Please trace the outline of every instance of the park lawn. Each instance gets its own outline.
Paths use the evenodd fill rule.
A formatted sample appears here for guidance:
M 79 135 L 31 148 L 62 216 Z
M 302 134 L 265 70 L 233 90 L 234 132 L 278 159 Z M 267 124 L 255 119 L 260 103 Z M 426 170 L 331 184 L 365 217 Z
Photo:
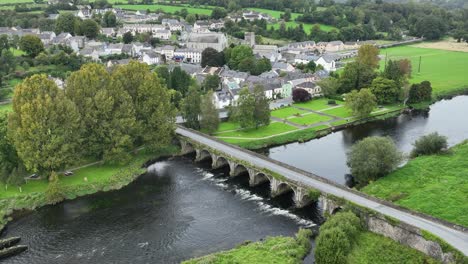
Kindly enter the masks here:
M 271 116 L 284 119 L 285 118 L 289 117 L 294 116 L 297 114 L 303 114 L 308 112 L 303 110 L 302 110 L 292 107 L 286 107 L 279 109 L 271 112 Z
M 347 263 L 352 264 L 372 263 L 373 264 L 401 263 L 422 264 L 434 264 L 439 262 L 431 258 L 416 250 L 398 243 L 389 238 L 370 232 L 361 232 L 357 237 L 351 251 L 347 257 Z
M 9 103 L 5 104 L 0 104 L 0 113 L 11 112 L 12 110 L 12 103 Z
M 158 4 L 155 4 L 151 5 L 117 5 L 114 7 L 118 7 L 127 10 L 145 10 L 149 9 L 150 11 L 154 11 L 160 9 L 167 13 L 174 13 L 183 9 L 187 10 L 189 14 L 195 14 L 206 15 L 210 16 L 212 12 L 212 10 L 211 9 L 182 6 L 174 6 Z
M 412 64 L 412 77 L 410 80 L 411 83 L 417 83 L 426 80 L 431 81 L 433 89 L 433 94 L 437 96 L 457 91 L 464 88 L 468 88 L 468 81 L 467 77 L 468 67 L 468 53 L 464 52 L 450 51 L 435 49 L 422 48 L 411 46 L 403 46 L 380 50 L 382 56 L 388 55 L 387 60 L 392 59 L 397 60 L 406 58 L 411 60 Z M 421 56 L 421 71 L 418 72 L 419 59 Z M 383 69 L 385 62 L 384 58 L 381 62 L 381 69 Z
M 329 32 L 335 29 L 339 31 L 337 28 L 329 25 L 321 24 L 317 24 L 319 25 L 321 30 L 327 32 Z M 310 34 L 312 30 L 312 29 L 315 24 L 306 23 L 302 23 L 303 25 L 304 31 L 308 34 Z M 285 22 L 286 28 L 295 28 L 301 24 L 300 22 L 294 21 L 288 21 L 290 22 Z M 272 28 L 276 30 L 280 28 L 280 26 L 281 22 L 275 22 L 277 23 L 272 23 L 268 25 L 268 29 Z
M 266 126 L 262 126 L 257 129 L 254 128 L 250 129 L 241 130 L 225 132 L 217 133 L 216 136 L 219 137 L 236 137 L 248 139 L 260 138 L 272 136 L 283 133 L 295 130 L 298 128 L 279 122 L 273 122 Z
M 228 131 L 240 129 L 240 128 L 239 124 L 235 122 L 231 122 L 227 121 L 228 122 L 220 122 L 218 129 L 216 133 L 218 133 Z
M 216 253 L 206 256 L 182 262 L 182 264 L 196 264 L 209 263 L 226 264 L 231 263 L 244 264 L 242 263 L 249 264 L 253 263 L 260 264 L 281 263 L 296 264 L 300 264 L 309 251 L 311 246 L 309 240 L 312 233 L 310 230 L 304 230 L 300 229 L 296 237 L 286 237 L 282 236 L 274 237 L 268 237 L 263 241 L 252 243 L 245 243 L 236 247 L 232 250 Z
M 468 186 L 468 140 L 450 149 L 452 154 L 426 156 L 419 157 L 409 161 L 406 165 L 387 176 L 369 184 L 362 191 L 370 195 L 376 196 L 383 199 L 391 201 L 401 206 L 437 217 L 461 225 L 468 226 Z
M 323 113 L 338 117 L 345 118 L 353 117 L 352 116 L 352 112 L 348 107 L 342 106 L 340 107 L 339 107 L 322 111 Z
M 327 116 L 323 116 L 318 114 L 313 113 L 309 113 L 311 114 L 304 115 L 300 117 L 296 117 L 288 119 L 288 121 L 301 125 L 311 125 L 317 123 L 331 120 L 332 118 Z
M 1 0 L 0 3 L 0 4 L 4 5 L 2 4 L 17 4 L 30 3 L 34 3 L 34 1 L 32 0 Z
M 316 111 L 318 111 L 333 107 L 337 106 L 335 105 L 329 105 L 328 103 L 329 99 L 325 98 L 321 98 L 317 99 L 313 99 L 307 102 L 301 103 L 294 103 L 293 106 L 304 108 Z M 335 100 L 336 104 L 340 105 L 344 104 L 344 102 Z
M 246 8 L 246 10 L 250 10 L 258 12 L 265 13 L 276 19 L 280 19 L 282 14 L 284 14 L 284 12 L 282 11 L 273 10 L 260 8 Z M 291 20 L 294 20 L 303 14 L 300 13 L 291 13 Z
M 27 54 L 23 51 L 15 48 L 10 48 L 10 50 L 14 56 L 21 56 Z

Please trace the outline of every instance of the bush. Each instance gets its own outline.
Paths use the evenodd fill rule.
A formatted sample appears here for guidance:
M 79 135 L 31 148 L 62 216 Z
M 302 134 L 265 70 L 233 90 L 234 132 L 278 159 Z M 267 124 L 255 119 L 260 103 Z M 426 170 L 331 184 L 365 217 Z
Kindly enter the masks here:
M 436 132 L 421 137 L 413 143 L 414 148 L 413 149 L 411 153 L 411 157 L 415 157 L 425 155 L 431 155 L 440 153 L 440 152 L 448 147 L 447 138 L 447 137 L 440 135 Z
M 336 105 L 336 101 L 334 100 L 328 100 L 328 104 L 331 105 Z
M 311 100 L 311 96 L 306 90 L 301 88 L 296 88 L 298 89 L 294 89 L 292 93 L 292 98 L 294 102 L 305 102 Z
M 368 183 L 370 181 L 375 180 L 386 175 L 394 170 L 402 160 L 403 157 L 401 152 L 397 148 L 391 138 L 387 137 L 368 137 L 356 143 L 352 146 L 351 150 L 347 155 L 347 164 L 351 169 L 352 174 L 361 185 Z

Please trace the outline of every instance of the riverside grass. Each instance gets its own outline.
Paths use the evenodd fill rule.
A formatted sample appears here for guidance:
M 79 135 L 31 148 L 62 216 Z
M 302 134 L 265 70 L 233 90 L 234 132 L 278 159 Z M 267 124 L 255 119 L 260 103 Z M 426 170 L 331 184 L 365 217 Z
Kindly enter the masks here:
M 281 236 L 275 237 L 268 237 L 263 241 L 251 243 L 250 242 L 246 242 L 229 251 L 225 251 L 194 259 L 183 262 L 181 264 L 205 264 L 209 263 L 224 264 L 232 263 L 243 264 L 243 263 L 248 264 L 252 263 L 261 264 L 280 263 L 297 264 L 302 263 L 302 260 L 311 249 L 310 238 L 312 235 L 312 231 L 307 229 L 300 229 L 296 235 L 296 237 L 285 237 Z
M 143 150 L 134 156 L 131 162 L 125 165 L 105 165 L 98 164 L 86 167 L 76 170 L 73 176 L 65 177 L 60 178 L 57 189 L 53 191 L 53 196 L 61 198 L 58 200 L 68 200 L 102 191 L 106 191 L 117 190 L 129 184 L 147 170 L 141 167 L 148 160 L 177 153 L 179 148 L 172 145 L 154 152 L 147 153 Z M 0 198 L 0 231 L 11 218 L 7 217 L 14 211 L 19 210 L 33 210 L 42 206 L 57 203 L 56 199 L 50 201 L 51 191 L 50 184 L 45 180 L 31 181 L 21 186 L 21 190 L 17 187 L 1 185 Z
M 388 175 L 376 181 L 371 183 L 362 189 L 363 192 L 392 202 L 398 205 L 461 225 L 468 226 L 468 189 L 468 140 L 451 148 L 449 153 L 441 155 L 421 156 L 409 161 L 407 164 Z

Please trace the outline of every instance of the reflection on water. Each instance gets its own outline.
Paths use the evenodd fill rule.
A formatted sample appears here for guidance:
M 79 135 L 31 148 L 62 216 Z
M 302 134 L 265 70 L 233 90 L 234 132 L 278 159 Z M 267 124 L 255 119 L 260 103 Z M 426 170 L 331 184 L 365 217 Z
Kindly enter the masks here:
M 362 125 L 334 133 L 322 138 L 303 143 L 294 143 L 272 148 L 263 152 L 273 159 L 278 160 L 324 177 L 342 184 L 346 183 L 344 175 L 349 172 L 346 162 L 346 154 L 355 142 L 369 136 L 389 136 L 394 140 L 399 149 L 407 153 L 411 151 L 413 142 L 421 136 L 433 132 L 437 132 L 448 137 L 449 144 L 454 145 L 468 138 L 468 96 L 460 96 L 449 100 L 445 100 L 438 102 L 431 106 L 430 111 L 421 111 L 410 114 L 403 114 L 397 117 L 385 120 Z

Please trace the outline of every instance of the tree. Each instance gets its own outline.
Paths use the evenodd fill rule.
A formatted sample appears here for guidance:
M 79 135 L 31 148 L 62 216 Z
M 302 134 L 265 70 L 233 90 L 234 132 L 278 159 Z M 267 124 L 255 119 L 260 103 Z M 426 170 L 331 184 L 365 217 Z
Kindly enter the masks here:
M 338 228 L 331 228 L 320 232 L 320 234 L 316 241 L 315 255 L 315 260 L 317 264 L 347 264 L 347 252 L 349 252 L 352 246 L 350 240 L 342 230 Z
M 255 99 L 253 95 L 252 95 L 247 87 L 243 87 L 239 93 L 239 97 L 237 101 L 237 104 L 235 108 L 234 118 L 239 124 L 241 128 L 251 128 L 255 126 L 254 114 L 255 108 Z
M 254 57 L 247 57 L 242 60 L 241 60 L 236 69 L 239 71 L 244 72 L 249 72 L 253 70 L 256 62 Z
M 191 76 L 183 70 L 178 66 L 172 70 L 171 75 L 171 84 L 173 89 L 180 92 L 184 97 L 189 87 L 193 82 Z
M 10 173 L 19 166 L 21 162 L 17 154 L 12 138 L 8 136 L 7 130 L 8 128 L 8 113 L 1 113 L 0 116 L 0 167 L 2 170 L 2 178 L 0 182 L 6 183 Z
M 27 55 L 31 57 L 35 57 L 44 50 L 44 46 L 40 39 L 36 36 L 32 35 L 26 35 L 21 38 L 19 45 L 21 50 L 23 50 Z
M 207 76 L 203 82 L 202 86 L 205 91 L 211 91 L 216 90 L 219 88 L 221 81 L 219 76 L 217 75 L 211 75 L 211 74 Z
M 339 88 L 340 84 L 338 79 L 333 77 L 329 77 L 321 80 L 317 83 L 320 88 L 321 88 L 322 94 L 326 97 L 331 97 L 336 95 L 337 91 Z
M 83 21 L 80 26 L 81 28 L 81 33 L 88 38 L 95 39 L 99 32 L 99 26 L 94 20 L 90 19 L 87 19 Z
M 412 65 L 410 60 L 408 59 L 403 59 L 398 61 L 399 65 L 400 72 L 408 78 L 411 78 L 412 70 Z
M 271 71 L 272 67 L 270 60 L 266 58 L 262 58 L 255 61 L 253 68 L 251 67 L 250 73 L 253 75 L 259 75 L 265 72 Z
M 409 103 L 416 103 L 426 101 L 430 101 L 432 97 L 432 87 L 430 82 L 428 81 L 424 81 L 419 84 L 412 84 L 409 91 L 408 100 Z
M 75 33 L 75 27 L 76 23 L 80 20 L 77 19 L 73 13 L 63 13 L 57 18 L 55 28 L 55 33 L 58 34 L 63 32 L 73 34 Z
M 305 89 L 299 88 L 295 88 L 292 93 L 292 97 L 293 101 L 297 103 L 298 102 L 304 102 L 308 101 L 312 99 L 311 95 Z
M 397 148 L 391 138 L 387 137 L 368 137 L 356 143 L 352 146 L 351 150 L 347 155 L 347 164 L 350 168 L 352 174 L 360 184 L 365 184 L 371 181 L 373 181 L 386 175 L 396 169 L 402 160 L 403 155 Z
M 268 98 L 265 95 L 264 91 L 264 87 L 261 85 L 255 85 L 254 87 L 253 94 L 255 105 L 254 111 L 254 115 L 255 127 L 258 129 L 259 126 L 268 125 L 270 124 L 271 110 L 270 112 L 269 102 Z
M 200 125 L 199 119 L 201 112 L 201 97 L 199 89 L 197 85 L 192 85 L 189 89 L 186 96 L 183 100 L 181 104 L 181 108 L 182 116 L 186 123 L 185 124 L 188 128 L 199 129 Z
M 360 91 L 354 90 L 350 93 L 346 95 L 346 100 L 345 104 L 347 108 L 351 109 L 353 115 L 359 118 L 367 117 L 377 105 L 376 98 L 369 89 L 361 89 Z
M 205 131 L 207 132 L 205 133 L 211 134 L 217 130 L 219 126 L 220 121 L 219 117 L 219 113 L 215 106 L 213 102 L 212 92 L 209 92 L 202 96 L 200 110 L 200 128 Z
M 107 11 L 104 15 L 102 21 L 102 25 L 105 27 L 116 27 L 117 25 L 117 19 L 115 14 L 111 11 Z
M 223 8 L 219 7 L 215 7 L 212 11 L 211 16 L 212 19 L 221 19 L 227 16 L 227 11 Z
M 411 29 L 410 32 L 413 35 L 423 37 L 428 40 L 435 40 L 439 39 L 444 36 L 447 30 L 446 23 L 440 18 L 436 16 L 430 15 L 426 15 L 418 20 Z
M 122 37 L 123 42 L 126 44 L 128 44 L 132 42 L 134 37 L 133 38 L 133 34 L 129 31 L 125 33 L 124 33 Z
M 287 22 L 291 20 L 291 11 L 290 9 L 286 9 L 284 13 L 281 16 L 282 19 Z
M 253 59 L 254 57 L 252 49 L 248 46 L 244 45 L 239 45 L 232 48 L 233 49 L 229 52 L 229 56 L 228 65 L 231 69 L 237 70 L 239 66 L 240 63 L 246 59 Z
M 374 79 L 370 88 L 371 92 L 375 95 L 376 99 L 379 104 L 388 104 L 396 102 L 401 94 L 402 90 L 401 89 L 394 80 L 392 80 L 380 77 L 376 77 L 378 78 Z
M 24 81 L 15 88 L 13 103 L 13 111 L 10 115 L 8 123 L 9 134 L 12 139 L 18 155 L 28 170 L 36 172 L 49 173 L 60 170 L 73 163 L 77 158 L 77 149 L 80 147 L 79 142 L 80 133 L 79 135 L 80 116 L 76 107 L 71 100 L 67 99 L 62 90 L 59 89 L 53 81 L 48 79 L 46 75 L 34 75 Z
M 375 46 L 366 44 L 361 46 L 358 51 L 358 54 L 356 58 L 356 62 L 357 62 L 375 69 L 379 67 L 379 56 L 378 58 L 379 53 L 379 49 Z
M 188 24 L 192 25 L 196 22 L 196 18 L 197 19 L 195 14 L 188 14 L 185 19 Z
M 134 139 L 134 145 L 143 145 L 147 148 L 155 150 L 170 143 L 174 132 L 175 115 L 175 111 L 174 107 L 171 103 L 171 92 L 167 88 L 164 81 L 158 75 L 151 72 L 149 66 L 144 63 L 140 63 L 132 60 L 128 65 L 118 66 L 113 72 L 111 76 L 112 81 L 110 87 L 116 87 L 125 91 L 130 95 L 135 110 L 136 122 L 136 129 Z
M 413 143 L 414 148 L 413 149 L 411 153 L 411 157 L 416 157 L 424 155 L 429 155 L 438 154 L 448 147 L 447 137 L 440 135 L 436 132 L 429 134 L 421 137 Z
M 395 81 L 396 85 L 401 88 L 406 81 L 406 77 L 408 77 L 407 73 L 406 75 L 407 68 L 400 68 L 400 65 L 404 67 L 407 67 L 406 62 L 400 63 L 400 61 L 397 61 L 389 60 L 382 74 L 383 77 L 391 80 Z
M 3 74 L 7 75 L 14 71 L 14 70 L 16 66 L 16 62 L 15 58 L 13 54 L 10 50 L 6 49 L 0 51 L 0 72 L 5 73 Z
M 163 82 L 168 89 L 172 88 L 171 83 L 171 76 L 167 67 L 163 65 L 160 65 L 156 67 L 155 71 L 160 80 L 163 81 Z
M 85 155 L 103 159 L 110 162 L 126 162 L 129 158 L 129 153 L 133 148 L 133 141 L 132 137 L 135 133 L 134 131 L 137 126 L 135 115 L 135 110 L 130 95 L 120 86 L 111 81 L 111 77 L 104 65 L 94 64 L 86 64 L 79 71 L 73 72 L 67 80 L 66 87 L 66 94 L 68 98 L 74 102 L 81 116 L 80 128 L 83 140 L 82 149 Z
M 10 43 L 8 37 L 8 35 L 4 34 L 2 35 L 0 35 L 0 52 L 4 50 L 8 50 L 10 47 Z
M 204 67 L 209 66 L 216 67 L 220 67 L 224 65 L 225 63 L 224 57 L 224 53 L 223 52 L 219 52 L 213 48 L 209 47 L 202 51 L 202 53 L 201 66 Z
M 352 62 L 346 64 L 342 74 L 340 76 L 340 84 L 339 93 L 346 93 L 352 90 L 358 90 L 362 88 L 369 87 L 373 80 L 377 75 L 373 68 L 362 63 L 356 62 Z

